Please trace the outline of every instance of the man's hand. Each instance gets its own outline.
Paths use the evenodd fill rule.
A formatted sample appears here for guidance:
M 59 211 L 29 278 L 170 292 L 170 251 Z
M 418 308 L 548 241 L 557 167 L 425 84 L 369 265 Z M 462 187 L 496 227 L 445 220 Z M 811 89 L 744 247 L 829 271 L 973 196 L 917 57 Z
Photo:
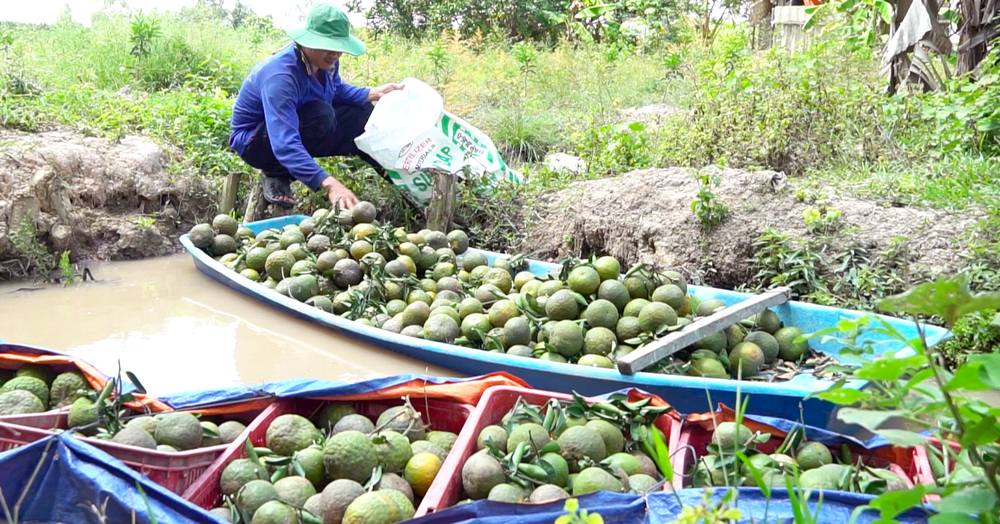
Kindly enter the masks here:
M 404 85 L 400 83 L 396 83 L 394 84 L 387 84 L 382 86 L 371 88 L 367 97 L 367 101 L 371 102 L 380 100 L 384 95 L 390 92 L 403 89 Z
M 326 188 L 328 191 L 328 196 L 331 204 L 335 205 L 340 204 L 341 208 L 348 209 L 352 209 L 359 201 L 352 191 L 351 191 L 338 181 L 331 177 L 327 177 L 321 184 L 321 188 Z

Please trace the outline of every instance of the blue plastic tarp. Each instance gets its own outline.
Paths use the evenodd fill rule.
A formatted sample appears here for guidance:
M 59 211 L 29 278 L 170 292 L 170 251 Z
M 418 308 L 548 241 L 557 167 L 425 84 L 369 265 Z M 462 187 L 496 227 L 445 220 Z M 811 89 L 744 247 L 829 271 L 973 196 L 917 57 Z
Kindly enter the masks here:
M 880 435 L 876 435 L 871 438 L 864 440 L 810 425 L 805 425 L 806 436 L 808 440 L 817 441 L 830 446 L 839 446 L 844 443 L 870 450 L 891 444 L 886 438 Z M 746 413 L 745 418 L 753 421 L 771 426 L 787 433 L 804 425 L 799 422 L 781 418 L 757 415 Z M 594 398 L 605 399 L 617 394 L 626 395 L 632 390 L 647 395 L 651 394 L 638 388 L 616 390 Z
M 869 439 L 863 440 L 809 425 L 805 425 L 806 439 L 819 442 L 829 446 L 839 446 L 846 443 L 869 450 L 890 445 L 889 441 L 881 435 L 875 435 Z M 745 418 L 777 428 L 787 433 L 798 427 L 802 427 L 801 423 L 785 419 L 773 417 L 754 415 L 747 413 Z
M 560 516 L 566 514 L 564 500 L 543 504 L 526 504 L 506 503 L 483 500 L 455 507 L 407 522 L 410 524 L 552 524 Z M 577 498 L 580 508 L 600 514 L 606 524 L 641 524 L 648 522 L 646 517 L 647 509 L 645 501 L 640 496 L 607 492 L 597 492 Z
M 81 524 L 113 522 L 123 523 L 133 522 L 150 523 L 152 514 L 158 524 L 212 523 L 221 524 L 225 522 L 158 485 L 104 452 L 73 437 L 68 433 L 61 433 L 0 454 L 0 488 L 12 512 L 15 501 L 24 498 L 19 510 L 19 522 L 63 522 Z M 33 481 L 29 482 L 37 467 L 37 473 Z M 139 491 L 139 485 L 145 495 L 145 501 Z M 0 521 L 4 517 L 0 508 Z
M 225 388 L 183 392 L 160 396 L 159 400 L 166 403 L 176 409 L 191 409 L 212 405 L 232 403 L 266 397 L 283 398 L 329 398 L 367 393 L 381 390 L 416 380 L 423 380 L 430 384 L 458 383 L 478 380 L 484 377 L 454 378 L 412 374 L 402 374 L 353 383 L 341 383 L 324 380 L 302 379 L 292 379 Z
M 578 497 L 580 508 L 600 514 L 606 524 L 670 524 L 678 519 L 684 506 L 698 506 L 703 504 L 705 489 L 686 489 L 675 492 L 657 492 L 645 496 L 600 492 Z M 482 500 L 427 515 L 409 522 L 413 524 L 550 524 L 565 513 L 563 500 L 540 505 L 505 503 Z M 740 523 L 763 522 L 794 522 L 793 510 L 785 489 L 773 489 L 770 502 L 755 488 L 739 488 L 735 503 L 730 505 L 741 511 Z M 848 522 L 856 508 L 869 504 L 876 497 L 843 492 L 813 493 L 808 501 L 812 513 L 819 515 L 816 524 L 843 524 Z M 924 508 L 916 508 L 895 517 L 896 521 L 902 524 L 926 523 L 932 514 Z M 866 509 L 860 515 L 856 523 L 865 524 L 877 522 L 880 516 L 876 510 Z M 724 494 L 724 489 L 708 490 L 712 502 L 718 504 Z
M 738 523 L 783 522 L 794 522 L 793 508 L 785 489 L 772 489 L 770 502 L 758 488 L 739 488 L 735 506 L 742 513 Z M 827 492 L 821 493 L 813 491 L 809 500 L 810 512 L 818 517 L 814 524 L 844 524 L 850 521 L 852 513 L 859 507 L 869 504 L 876 497 L 846 492 Z M 646 496 L 650 524 L 668 524 L 677 519 L 683 506 L 700 505 L 703 501 L 705 489 L 686 489 L 675 492 L 660 492 Z M 895 521 L 901 524 L 915 524 L 928 522 L 931 514 L 926 508 L 915 508 L 894 517 Z M 857 524 L 867 524 L 877 522 L 881 519 L 877 510 L 867 509 L 857 519 Z M 719 502 L 725 493 L 724 489 L 709 490 L 713 501 Z

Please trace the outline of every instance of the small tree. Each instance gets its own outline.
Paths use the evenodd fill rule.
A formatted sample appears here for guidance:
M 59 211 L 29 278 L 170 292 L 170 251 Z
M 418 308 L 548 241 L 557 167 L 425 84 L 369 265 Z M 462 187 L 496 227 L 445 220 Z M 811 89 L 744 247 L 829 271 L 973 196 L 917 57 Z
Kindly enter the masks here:
M 141 67 L 143 61 L 149 57 L 152 51 L 152 43 L 162 35 L 158 19 L 147 17 L 142 14 L 141 10 L 132 17 L 131 24 L 131 31 L 129 40 L 132 45 L 130 53 L 136 59 L 135 66 L 136 76 L 137 80 L 141 80 L 142 72 Z
M 0 26 L 0 49 L 3 53 L 5 63 L 8 59 L 10 50 L 13 46 L 15 39 L 13 30 L 7 27 Z

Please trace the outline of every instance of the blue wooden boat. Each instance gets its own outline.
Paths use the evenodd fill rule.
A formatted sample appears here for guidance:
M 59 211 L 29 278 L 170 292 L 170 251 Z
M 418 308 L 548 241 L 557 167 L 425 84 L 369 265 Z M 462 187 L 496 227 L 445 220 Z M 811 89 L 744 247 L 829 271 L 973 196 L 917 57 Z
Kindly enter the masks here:
M 802 400 L 809 394 L 827 389 L 833 383 L 804 373 L 784 382 L 741 381 L 662 374 L 641 371 L 630 375 L 622 374 L 616 369 L 595 368 L 508 355 L 414 338 L 367 326 L 310 306 L 261 286 L 230 270 L 196 247 L 185 234 L 179 241 L 192 256 L 195 266 L 206 275 L 230 288 L 294 316 L 368 343 L 466 375 L 477 375 L 499 371 L 511 373 L 539 389 L 597 395 L 624 388 L 635 387 L 661 396 L 683 414 L 714 410 L 708 402 L 734 404 L 738 385 L 743 395 L 750 396 L 750 410 L 756 414 L 796 420 L 801 416 L 806 424 L 826 428 L 835 426 L 834 405 L 816 399 Z M 833 326 L 843 318 L 855 319 L 864 316 L 861 312 L 791 301 L 772 308 L 784 323 L 810 333 Z M 712 288 L 689 285 L 688 290 L 701 300 L 718 298 L 730 306 L 754 295 Z M 264 230 L 299 223 L 306 215 L 292 215 L 244 224 L 256 234 Z M 530 259 L 527 270 L 541 276 L 560 269 L 559 265 Z M 916 326 L 910 321 L 882 316 L 907 337 L 917 336 Z M 820 352 L 836 357 L 842 348 L 836 343 L 811 340 L 810 346 Z M 924 326 L 928 343 L 934 345 L 950 334 L 946 329 L 935 326 Z M 883 343 L 876 345 L 876 353 L 904 351 L 901 356 L 912 350 Z M 482 251 L 491 262 L 505 254 Z M 867 381 L 851 380 L 848 386 L 861 389 Z

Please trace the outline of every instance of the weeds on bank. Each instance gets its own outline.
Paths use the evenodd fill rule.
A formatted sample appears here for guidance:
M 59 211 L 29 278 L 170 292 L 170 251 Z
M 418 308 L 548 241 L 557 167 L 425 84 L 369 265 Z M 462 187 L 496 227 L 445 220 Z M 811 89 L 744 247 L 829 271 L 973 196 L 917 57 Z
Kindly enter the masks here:
M 728 205 L 711 191 L 711 187 L 717 187 L 720 183 L 718 177 L 705 173 L 698 175 L 699 181 L 699 190 L 691 204 L 692 210 L 699 220 L 704 231 L 707 232 L 720 223 L 728 215 L 729 209 Z
M 64 251 L 60 257 L 59 264 L 59 268 L 63 278 L 63 282 L 64 286 L 74 285 L 75 281 L 75 272 L 72 264 L 70 260 L 70 251 Z
M 895 156 L 897 146 L 886 136 L 881 116 L 879 85 L 871 67 L 872 55 L 848 49 L 836 41 L 820 41 L 800 53 L 792 53 L 777 47 L 762 53 L 748 49 L 746 35 L 735 29 L 722 35 L 716 45 L 700 59 L 683 64 L 681 80 L 673 82 L 687 84 L 687 104 L 691 111 L 688 117 L 668 120 L 660 131 L 667 138 L 659 145 L 668 163 L 685 166 L 724 165 L 728 167 L 748 169 L 763 168 L 797 174 L 810 167 L 820 168 L 836 161 L 849 162 Z
M 612 175 L 619 175 L 631 170 L 651 167 L 655 162 L 655 156 L 651 142 L 652 136 L 646 132 L 645 124 L 638 122 L 600 125 L 595 124 L 573 135 L 577 154 L 586 160 L 591 176 L 600 177 Z
M 995 199 L 1000 192 L 992 175 L 998 167 L 996 160 L 979 154 L 950 154 L 932 161 L 914 159 L 865 163 L 838 163 L 821 169 L 811 168 L 805 172 L 806 183 L 819 184 L 886 205 L 899 206 L 912 205 L 954 211 L 960 211 L 981 206 Z
M 803 210 L 803 218 L 809 233 L 827 235 L 838 229 L 840 224 L 839 220 L 841 215 L 840 211 L 834 208 L 828 208 L 824 206 L 821 208 L 810 207 Z
M 265 26 L 246 24 L 235 28 L 221 27 L 196 9 L 161 14 L 128 16 L 111 10 L 97 14 L 90 29 L 65 19 L 48 27 L 10 26 L 10 58 L 0 65 L 0 126 L 31 132 L 43 131 L 58 126 L 71 128 L 85 135 L 119 139 L 127 135 L 146 135 L 169 145 L 171 171 L 195 172 L 218 187 L 226 174 L 256 175 L 228 149 L 229 123 L 234 95 L 244 75 L 260 60 L 284 45 L 284 38 Z M 425 42 L 410 42 L 386 34 L 370 42 L 370 52 L 360 59 L 345 59 L 341 72 L 346 81 L 365 84 L 394 81 L 410 76 L 436 82 L 449 110 L 471 121 L 493 139 L 510 164 L 539 161 L 550 150 L 574 151 L 571 133 L 587 128 L 592 122 L 601 127 L 613 119 L 618 108 L 642 105 L 657 98 L 661 85 L 654 57 L 617 56 L 612 66 L 597 45 L 567 46 L 546 51 L 525 43 L 511 49 L 476 36 L 463 38 L 447 33 Z M 638 148 L 626 144 L 618 148 L 617 170 L 626 170 Z M 369 179 L 369 174 L 356 173 L 354 179 Z M 399 199 L 382 200 L 393 207 Z
M 778 232 L 772 229 L 766 229 L 753 243 L 754 254 L 751 259 L 751 266 L 758 270 L 751 280 L 757 284 L 751 288 L 756 291 L 762 291 L 772 287 L 789 287 L 795 295 L 802 296 L 818 291 L 826 289 L 826 283 L 818 271 L 822 266 L 822 259 L 818 252 L 805 240 L 794 237 L 789 234 Z
M 23 214 L 15 229 L 10 236 L 17 258 L 0 267 L 6 273 L 9 278 L 23 278 L 33 274 L 48 275 L 57 265 L 55 257 L 39 239 L 32 213 L 28 212 Z
M 944 361 L 949 369 L 955 369 L 974 355 L 994 352 L 996 347 L 1000 347 L 1000 318 L 995 309 L 986 309 L 960 318 L 952 328 L 955 336 L 940 343 L 939 350 Z
M 754 272 L 748 284 L 740 287 L 744 290 L 759 292 L 786 285 L 800 299 L 827 305 L 851 309 L 870 310 L 881 297 L 900 292 L 913 281 L 919 281 L 921 276 L 908 274 L 909 253 L 907 239 L 898 239 L 882 250 L 873 252 L 869 247 L 859 243 L 849 243 L 842 247 L 836 248 L 829 237 L 800 238 L 768 228 L 753 243 L 753 254 L 748 262 Z

